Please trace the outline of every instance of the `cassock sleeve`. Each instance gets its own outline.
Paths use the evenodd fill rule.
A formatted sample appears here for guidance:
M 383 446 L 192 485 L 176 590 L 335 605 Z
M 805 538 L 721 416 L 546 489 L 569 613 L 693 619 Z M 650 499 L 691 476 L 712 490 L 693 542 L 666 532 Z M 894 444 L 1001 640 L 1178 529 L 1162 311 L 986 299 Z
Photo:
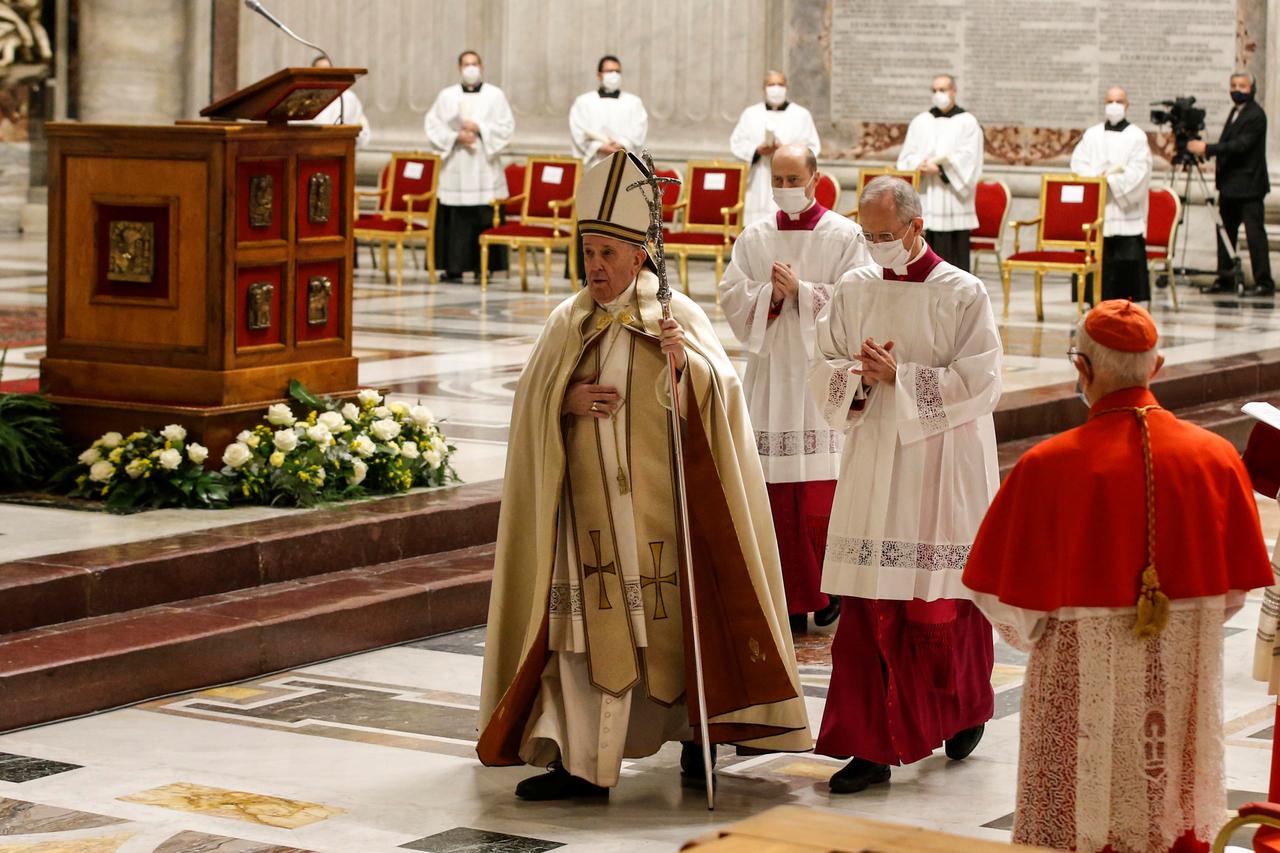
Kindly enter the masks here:
M 975 282 L 972 296 L 960 309 L 955 355 L 945 367 L 935 367 L 909 363 L 899 363 L 895 384 L 895 404 L 899 438 L 902 444 L 907 445 L 944 432 L 993 412 L 1000 396 L 1001 380 L 1001 342 L 985 288 Z
M 597 130 L 591 127 L 587 108 L 584 103 L 583 98 L 579 97 L 574 103 L 569 114 L 569 123 L 574 152 L 581 159 L 588 161 L 594 158 L 602 143 L 590 138 L 588 132 Z
M 1086 130 L 1080 141 L 1076 146 L 1072 153 L 1070 166 L 1072 173 L 1090 178 L 1098 175 L 1103 171 L 1104 166 L 1099 157 L 1099 147 L 1095 143 L 1095 136 L 1092 130 Z
M 730 138 L 730 150 L 735 157 L 748 163 L 752 163 L 756 156 L 756 150 L 764 141 L 763 134 L 752 119 L 750 106 L 743 110 Z
M 820 155 L 821 151 L 821 144 L 820 137 L 811 113 L 806 111 L 805 117 L 801 134 L 801 138 L 806 146 L 811 150 L 815 157 Z
M 1152 166 L 1152 158 L 1149 145 L 1144 133 L 1140 141 L 1134 134 L 1134 142 L 1126 154 L 1122 171 L 1109 175 L 1107 179 L 1109 190 L 1116 199 L 1130 205 L 1134 204 L 1147 193 Z
M 627 115 L 627 126 L 623 129 L 614 129 L 615 139 L 626 150 L 638 154 L 645 144 L 647 137 L 647 112 L 640 97 L 633 97 L 632 106 Z
M 511 141 L 515 127 L 514 118 L 505 94 L 495 100 L 483 120 L 476 122 L 479 129 L 480 142 L 487 157 L 494 157 L 501 153 Z
M 771 279 L 758 278 L 767 271 L 755 268 L 763 263 L 753 263 L 755 253 L 751 251 L 752 244 L 766 238 L 763 232 L 751 230 L 736 241 L 732 251 L 731 261 L 719 286 L 722 310 L 734 334 L 750 353 L 759 353 L 763 348 L 768 322 L 768 314 L 773 292 Z
M 830 302 L 836 287 L 835 281 L 829 282 L 808 281 L 801 279 L 798 296 L 798 307 L 801 333 L 808 357 L 812 359 L 816 355 L 817 321 L 822 311 Z M 846 272 L 870 263 L 870 258 L 860 237 L 861 228 L 854 224 L 857 230 L 846 243 L 836 243 L 830 240 L 821 246 L 821 251 L 840 253 L 832 268 L 836 269 L 836 280 Z
M 967 197 L 972 195 L 981 176 L 984 156 L 984 136 L 980 125 L 970 114 L 964 113 L 959 118 L 969 117 L 962 130 L 957 136 L 954 147 L 947 155 L 945 164 L 942 168 L 950 186 L 960 197 Z
M 1030 651 L 1043 633 L 1049 614 L 1043 611 L 1032 610 L 1016 607 L 1000 601 L 996 596 L 979 592 L 974 592 L 971 599 L 1007 644 L 1021 651 Z
M 916 170 L 932 154 L 932 150 L 927 150 L 925 146 L 932 144 L 932 140 L 925 137 L 932 135 L 927 132 L 925 123 L 932 120 L 931 116 L 926 113 L 913 119 L 909 125 L 896 165 L 899 170 Z
M 445 114 L 450 107 L 450 100 L 446 95 L 446 90 L 439 94 L 425 118 L 424 122 L 425 132 L 429 142 L 441 155 L 448 155 L 453 149 L 459 133 L 450 127 L 450 122 L 456 113 L 456 109 L 452 110 L 453 114 Z
M 861 362 L 848 356 L 852 352 L 845 323 L 846 309 L 845 298 L 849 292 L 843 278 L 837 283 L 833 298 L 820 312 L 817 320 L 815 352 L 808 370 L 808 387 L 813 399 L 820 406 L 824 418 L 832 428 L 843 431 L 860 425 L 864 406 L 855 406 L 855 402 L 866 398 L 860 375 L 851 373 L 851 369 L 861 369 Z

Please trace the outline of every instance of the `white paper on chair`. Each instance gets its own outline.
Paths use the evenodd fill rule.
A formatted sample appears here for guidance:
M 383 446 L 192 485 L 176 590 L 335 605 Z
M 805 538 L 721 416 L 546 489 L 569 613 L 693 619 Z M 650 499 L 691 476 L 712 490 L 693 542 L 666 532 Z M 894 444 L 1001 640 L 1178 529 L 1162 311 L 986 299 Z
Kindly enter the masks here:
M 543 166 L 540 177 L 541 183 L 557 185 L 561 184 L 564 176 L 564 168 L 559 166 L 549 166 Z
M 708 191 L 723 191 L 726 187 L 726 174 L 723 172 L 706 172 L 704 175 L 703 185 L 702 189 Z
M 424 164 L 421 162 L 415 162 L 411 161 L 405 163 L 402 172 L 404 178 L 410 180 L 417 180 L 422 178 L 424 173 Z
M 1074 185 L 1065 185 L 1061 187 L 1060 202 L 1066 204 L 1079 203 L 1083 203 L 1084 199 L 1084 186 L 1076 184 Z
M 1243 405 L 1241 411 L 1245 414 L 1274 428 L 1280 429 L 1280 410 L 1268 402 L 1252 401 Z

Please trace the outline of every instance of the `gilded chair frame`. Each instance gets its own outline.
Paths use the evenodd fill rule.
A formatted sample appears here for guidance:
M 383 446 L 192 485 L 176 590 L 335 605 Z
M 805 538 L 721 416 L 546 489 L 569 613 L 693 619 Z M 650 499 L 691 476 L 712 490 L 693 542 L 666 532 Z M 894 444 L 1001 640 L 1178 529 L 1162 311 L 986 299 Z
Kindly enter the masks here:
M 579 277 L 575 244 L 577 236 L 574 209 L 576 193 L 583 171 L 582 163 L 576 158 L 557 155 L 528 156 L 525 163 L 524 185 L 521 193 L 501 200 L 493 201 L 494 227 L 499 225 L 501 206 L 517 200 L 521 202 L 520 224 L 551 229 L 552 235 L 531 236 L 482 233 L 479 239 L 481 268 L 481 289 L 486 291 L 488 282 L 489 250 L 492 245 L 504 245 L 518 252 L 522 292 L 528 290 L 526 249 L 542 250 L 544 263 L 544 295 L 550 294 L 551 258 L 552 251 L 564 249 L 567 253 L 570 279 L 573 287 L 577 290 Z M 572 191 L 567 199 L 548 201 L 553 216 L 529 215 L 529 201 L 535 174 L 541 175 L 541 165 L 572 167 L 574 176 Z
M 713 258 L 715 262 L 716 303 L 719 304 L 719 284 L 723 275 L 726 257 L 731 255 L 733 241 L 743 230 L 742 218 L 747 181 L 748 165 L 740 161 L 706 160 L 692 160 L 687 162 L 680 200 L 672 205 L 664 205 L 664 211 L 678 215 L 683 211 L 680 230 L 676 230 L 676 216 L 672 218 L 670 233 L 676 235 L 683 233 L 709 233 L 722 235 L 723 239 L 718 243 L 698 244 L 664 243 L 665 254 L 677 256 L 680 281 L 685 294 L 689 295 L 688 259 L 692 256 Z M 723 223 L 691 223 L 687 221 L 692 192 L 696 191 L 693 185 L 693 177 L 697 169 L 724 171 L 735 171 L 739 173 L 738 190 L 736 203 L 719 208 Z
M 423 151 L 394 152 L 380 174 L 379 188 L 375 190 L 355 189 L 357 208 L 361 198 L 377 198 L 377 208 L 373 213 L 387 219 L 404 221 L 408 223 L 425 219 L 428 228 L 414 231 L 352 228 L 355 240 L 380 243 L 381 248 L 381 263 L 386 283 L 390 283 L 389 248 L 394 243 L 396 250 L 396 286 L 402 287 L 404 245 L 418 243 L 423 245 L 429 280 L 433 285 L 436 281 L 435 254 L 434 250 L 438 202 L 437 193 L 442 159 L 437 154 Z M 428 160 L 433 162 L 431 188 L 427 192 L 416 194 L 401 194 L 407 208 L 403 211 L 393 210 L 392 185 L 400 162 L 405 160 Z M 424 202 L 427 206 L 414 210 L 416 205 Z
M 1232 836 L 1241 828 L 1252 825 L 1280 830 L 1280 812 L 1274 804 L 1262 804 L 1258 803 L 1242 806 L 1238 815 L 1226 823 L 1219 831 L 1212 845 L 1211 853 L 1223 853 L 1230 842 Z
M 1008 224 L 1014 228 L 1014 245 L 1012 255 L 1001 262 L 1001 274 L 1004 298 L 1003 317 L 1008 318 L 1012 273 L 1016 271 L 1030 271 L 1034 273 L 1036 317 L 1039 322 L 1044 322 L 1043 297 L 1043 279 L 1046 274 L 1058 272 L 1077 275 L 1079 283 L 1077 289 L 1077 315 L 1083 314 L 1085 277 L 1093 272 L 1092 291 L 1092 302 L 1097 305 L 1101 289 L 1102 261 L 1102 232 L 1107 194 L 1106 178 L 1057 173 L 1042 175 L 1039 216 L 1025 220 L 1013 220 Z M 1065 184 L 1076 185 L 1098 185 L 1096 216 L 1081 226 L 1082 235 L 1080 240 L 1045 239 L 1044 230 L 1049 187 Z M 1084 252 L 1084 262 L 1077 263 L 1037 260 L 1015 260 L 1021 250 L 1021 229 L 1035 225 L 1037 229 L 1035 252 L 1059 250 Z
M 981 255 L 988 254 L 994 255 L 997 263 L 997 269 L 1001 269 L 1003 261 L 1002 245 L 1008 226 L 1007 217 L 1012 206 L 1012 196 L 1009 186 L 1003 181 L 984 182 L 1001 186 L 1005 196 L 1005 205 L 998 221 L 997 232 L 993 239 L 993 248 L 975 248 L 971 249 L 972 257 L 971 271 L 975 276 Z M 978 239 L 989 239 L 985 236 Z
M 886 167 L 865 167 L 858 170 L 855 198 L 860 203 L 862 189 L 874 178 L 885 175 L 894 176 L 909 180 L 913 188 L 918 192 L 921 184 L 921 176 L 919 170 L 905 170 L 894 167 L 884 166 Z M 859 211 L 855 208 L 843 214 L 857 223 L 859 219 Z
M 1176 289 L 1176 277 L 1173 272 L 1175 251 L 1183 222 L 1183 211 L 1182 202 L 1177 193 L 1167 187 L 1154 187 L 1149 189 L 1149 193 L 1167 193 L 1174 203 L 1174 211 L 1169 240 L 1162 257 L 1154 259 L 1148 258 L 1148 270 L 1150 289 L 1154 293 L 1156 277 L 1162 274 L 1166 276 L 1174 310 L 1180 310 Z

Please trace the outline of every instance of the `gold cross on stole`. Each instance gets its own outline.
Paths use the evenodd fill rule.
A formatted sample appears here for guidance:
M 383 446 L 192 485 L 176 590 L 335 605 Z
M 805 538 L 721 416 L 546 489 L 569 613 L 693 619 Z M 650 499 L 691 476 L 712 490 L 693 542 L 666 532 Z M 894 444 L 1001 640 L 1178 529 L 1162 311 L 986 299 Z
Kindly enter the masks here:
M 664 575 L 660 575 L 661 558 L 664 542 L 649 542 L 654 572 L 652 576 L 641 575 L 641 581 L 642 589 L 651 586 L 655 586 L 655 620 L 667 619 L 668 616 L 661 588 L 662 584 L 666 583 L 674 587 L 677 586 L 677 576 L 675 572 Z
M 598 575 L 600 604 L 600 609 L 607 610 L 612 608 L 604 582 L 604 574 L 619 575 L 614 562 L 603 564 L 600 542 L 601 531 L 592 529 L 589 533 L 595 554 L 595 565 L 583 564 L 584 579 L 588 579 L 594 574 Z

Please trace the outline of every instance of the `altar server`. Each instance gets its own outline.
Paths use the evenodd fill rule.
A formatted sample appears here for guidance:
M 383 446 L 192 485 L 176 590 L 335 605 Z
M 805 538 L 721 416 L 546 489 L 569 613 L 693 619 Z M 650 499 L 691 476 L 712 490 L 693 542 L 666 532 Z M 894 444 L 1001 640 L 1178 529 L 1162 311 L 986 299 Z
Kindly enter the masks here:
M 966 272 L 970 270 L 970 231 L 978 225 L 975 202 L 976 189 L 982 174 L 985 138 L 977 120 L 956 103 L 957 90 L 954 77 L 943 74 L 932 80 L 932 108 L 916 116 L 910 123 L 897 163 L 899 169 L 920 170 L 926 241 L 941 259 Z
M 367 146 L 371 137 L 371 128 L 360 100 L 351 87 L 343 91 L 340 97 L 332 102 L 313 118 L 306 123 L 320 125 L 359 125 L 361 129 L 355 143 L 359 149 Z M 327 56 L 316 56 L 312 62 L 312 67 L 321 68 L 333 67 L 331 62 Z
M 772 218 L 779 208 L 774 202 L 770 180 L 770 158 L 780 146 L 796 142 L 808 148 L 815 157 L 820 153 L 820 139 L 810 111 L 789 100 L 786 76 L 780 71 L 769 71 L 764 80 L 764 100 L 743 110 L 730 138 L 730 147 L 734 156 L 750 164 L 744 203 L 744 225 Z
M 598 89 L 580 95 L 570 109 L 569 122 L 574 151 L 588 169 L 620 149 L 639 154 L 647 139 L 647 114 L 642 100 L 636 95 L 622 91 L 622 66 L 617 56 L 607 55 L 599 60 L 597 68 Z

